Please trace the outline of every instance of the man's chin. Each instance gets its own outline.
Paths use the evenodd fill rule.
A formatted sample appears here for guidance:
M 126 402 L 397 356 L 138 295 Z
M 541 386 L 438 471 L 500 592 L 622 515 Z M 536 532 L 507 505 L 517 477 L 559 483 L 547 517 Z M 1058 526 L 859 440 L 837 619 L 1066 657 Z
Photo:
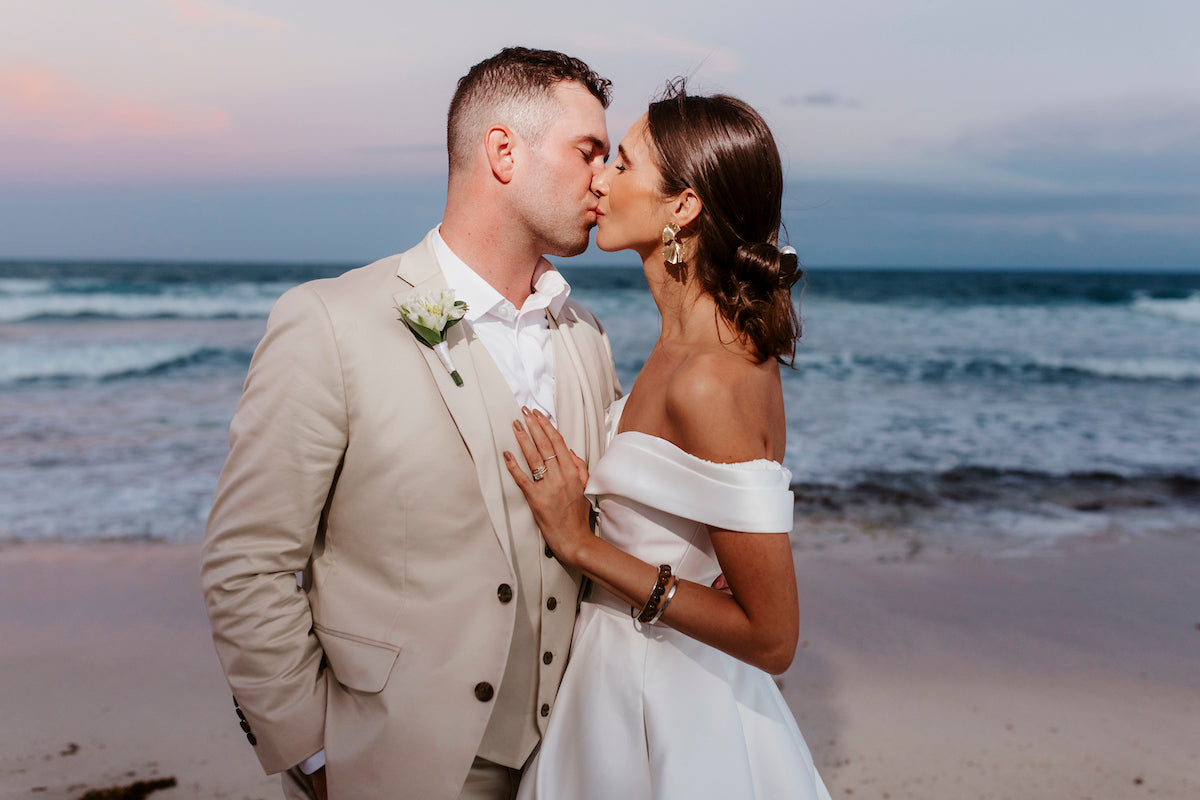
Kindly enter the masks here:
M 589 243 L 589 238 L 586 234 L 581 242 L 558 243 L 553 250 L 548 250 L 546 254 L 557 257 L 563 258 L 576 256 L 582 254 L 587 250 Z

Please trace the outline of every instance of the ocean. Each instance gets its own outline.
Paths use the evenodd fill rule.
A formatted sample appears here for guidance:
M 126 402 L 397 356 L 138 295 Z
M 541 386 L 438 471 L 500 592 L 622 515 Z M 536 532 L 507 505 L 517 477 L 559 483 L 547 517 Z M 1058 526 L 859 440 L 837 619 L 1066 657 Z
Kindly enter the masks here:
M 784 369 L 789 438 L 786 465 L 793 473 L 800 544 L 859 534 L 902 537 L 907 546 L 1014 553 L 1079 541 L 1152 534 L 1200 534 L 1200 274 L 809 269 L 800 303 L 804 333 L 793 369 Z M 337 274 L 352 265 L 6 261 L 0 269 L 0 540 L 194 540 L 202 535 L 246 369 L 273 302 L 285 289 L 305 280 Z M 638 269 L 567 266 L 573 296 L 591 308 L 608 328 L 621 381 L 631 386 L 657 334 L 657 313 Z

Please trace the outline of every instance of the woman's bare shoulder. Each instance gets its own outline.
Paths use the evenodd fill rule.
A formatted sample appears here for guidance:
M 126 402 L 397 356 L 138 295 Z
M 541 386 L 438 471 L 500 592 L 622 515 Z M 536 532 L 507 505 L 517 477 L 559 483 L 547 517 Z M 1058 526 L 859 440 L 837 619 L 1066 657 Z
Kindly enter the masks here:
M 778 372 L 776 368 L 718 354 L 694 355 L 673 374 L 666 388 L 666 411 L 673 431 L 675 443 L 688 452 L 710 461 L 729 463 L 774 457 L 771 418 L 775 404 L 771 393 L 778 392 Z

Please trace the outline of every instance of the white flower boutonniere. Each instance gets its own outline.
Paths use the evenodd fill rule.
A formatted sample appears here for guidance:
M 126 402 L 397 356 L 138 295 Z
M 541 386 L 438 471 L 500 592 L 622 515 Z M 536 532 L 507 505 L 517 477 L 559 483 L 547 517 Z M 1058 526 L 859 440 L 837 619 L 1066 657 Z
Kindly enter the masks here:
M 410 297 L 396 307 L 400 317 L 408 326 L 421 342 L 433 349 L 457 386 L 463 386 L 463 381 L 453 364 L 445 338 L 448 330 L 462 320 L 468 309 L 466 302 L 454 300 L 454 290 L 444 290 L 440 292 Z

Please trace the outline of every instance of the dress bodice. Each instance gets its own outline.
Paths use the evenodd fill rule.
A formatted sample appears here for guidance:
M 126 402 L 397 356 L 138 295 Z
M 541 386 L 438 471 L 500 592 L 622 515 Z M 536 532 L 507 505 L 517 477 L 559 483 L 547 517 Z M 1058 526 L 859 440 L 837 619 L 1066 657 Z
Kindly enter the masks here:
M 769 674 L 662 623 L 650 626 L 632 620 L 629 606 L 593 584 L 593 596 L 582 602 L 568 666 L 541 746 L 523 776 L 517 800 L 590 800 L 598 797 L 628 800 L 778 800 L 831 800 L 789 708 Z M 617 433 L 622 402 L 611 409 L 611 443 L 590 477 L 586 491 L 599 501 L 599 535 L 651 564 L 670 564 L 678 576 L 710 585 L 720 572 L 708 532 L 715 527 L 746 533 L 791 531 L 793 514 L 789 471 L 767 459 L 727 465 L 705 461 L 656 436 L 632 431 Z
M 789 532 L 793 525 L 793 496 L 790 490 L 790 472 L 777 462 L 764 459 L 735 463 L 715 463 L 696 457 L 664 439 L 637 431 L 618 432 L 624 397 L 610 409 L 609 429 L 612 437 L 609 447 L 591 475 L 586 492 L 595 498 L 600 512 L 599 534 L 617 547 L 653 564 L 670 564 L 678 576 L 701 583 L 711 583 L 721 572 L 708 533 L 713 528 L 749 533 Z

